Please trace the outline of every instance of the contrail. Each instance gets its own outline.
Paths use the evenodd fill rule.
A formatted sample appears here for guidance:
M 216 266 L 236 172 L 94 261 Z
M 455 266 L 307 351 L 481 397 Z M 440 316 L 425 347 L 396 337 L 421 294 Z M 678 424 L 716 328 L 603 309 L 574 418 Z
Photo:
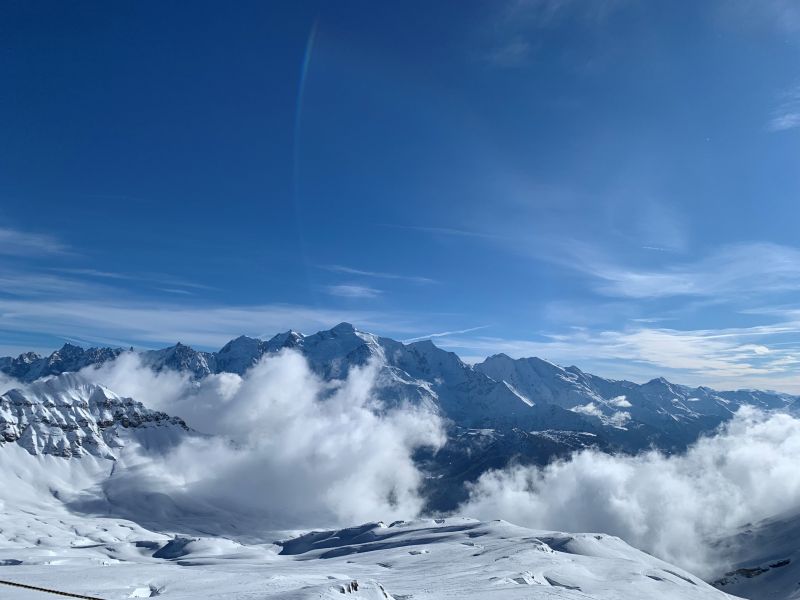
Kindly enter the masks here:
M 427 339 L 459 334 L 467 333 L 483 329 L 490 327 L 489 325 L 485 325 L 461 330 L 454 331 L 450 331 L 435 333 L 424 336 L 403 340 L 403 343 L 410 343 Z

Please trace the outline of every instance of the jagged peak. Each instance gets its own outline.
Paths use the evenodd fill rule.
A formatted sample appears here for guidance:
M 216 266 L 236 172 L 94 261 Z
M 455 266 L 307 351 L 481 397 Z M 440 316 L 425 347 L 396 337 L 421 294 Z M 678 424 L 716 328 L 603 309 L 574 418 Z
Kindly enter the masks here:
M 294 345 L 305 337 L 303 334 L 290 329 L 290 330 L 275 335 L 267 341 L 268 346 L 273 348 L 276 347 L 282 347 L 286 345 L 292 346 Z
M 542 358 L 534 356 L 521 359 L 530 363 L 542 365 L 549 367 L 555 368 L 563 372 L 564 368 L 557 364 L 547 359 Z
M 494 354 L 486 358 L 483 362 L 495 361 L 512 362 L 526 363 L 534 365 L 542 365 L 551 368 L 555 368 L 561 371 L 565 370 L 563 367 L 549 360 L 535 356 L 527 357 L 523 357 L 516 359 L 502 352 L 500 353 Z
M 488 356 L 483 362 L 498 360 L 507 361 L 513 361 L 514 359 L 505 353 L 501 352 Z
M 347 322 L 341 322 L 328 331 L 338 334 L 347 334 L 356 333 L 357 329 L 351 324 Z
M 23 362 L 32 362 L 40 359 L 44 357 L 36 352 L 29 351 L 29 352 L 22 353 L 18 355 L 17 360 Z
M 227 342 L 220 350 L 220 352 L 226 352 L 235 347 L 238 347 L 246 345 L 257 345 L 263 343 L 261 339 L 244 335 L 241 335 Z
M 65 342 L 57 352 L 61 353 L 66 352 L 73 352 L 78 351 L 82 352 L 86 350 L 83 347 L 69 342 Z
M 434 343 L 431 339 L 423 339 L 425 340 L 420 340 L 412 342 L 408 344 L 409 347 L 424 348 L 429 348 L 440 349 Z
M 181 355 L 202 354 L 190 346 L 181 342 L 177 342 L 175 345 L 158 350 L 151 350 L 150 352 L 156 355 Z
M 245 341 L 261 341 L 260 339 L 255 337 L 244 335 L 240 335 L 229 342 L 228 343 L 228 344 Z
M 449 351 L 439 347 L 431 339 L 427 339 L 409 343 L 408 347 L 424 353 L 435 353 L 448 356 L 456 359 L 460 362 L 463 362 L 455 352 Z
M 468 367 L 455 352 L 450 351 L 443 349 L 438 346 L 430 339 L 425 339 L 408 344 L 407 347 L 414 350 L 419 353 L 425 355 L 431 355 L 445 357 L 461 366 Z

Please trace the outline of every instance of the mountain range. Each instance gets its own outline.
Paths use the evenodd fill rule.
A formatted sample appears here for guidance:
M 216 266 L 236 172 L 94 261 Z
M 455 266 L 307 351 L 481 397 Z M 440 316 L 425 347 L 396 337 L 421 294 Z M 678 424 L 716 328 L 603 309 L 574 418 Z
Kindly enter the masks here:
M 632 453 L 654 447 L 668 453 L 681 451 L 700 436 L 713 431 L 742 407 L 794 411 L 799 405 L 796 395 L 751 390 L 723 391 L 678 385 L 660 377 L 643 384 L 604 378 L 537 358 L 515 359 L 500 353 L 474 365 L 426 340 L 407 344 L 361 331 L 346 323 L 308 336 L 291 331 L 263 340 L 241 336 L 214 352 L 202 352 L 180 343 L 160 350 L 79 347 L 69 343 L 46 357 L 31 353 L 0 359 L 0 372 L 22 383 L 0 397 L 0 475 L 15 478 L 16 493 L 0 495 L 0 502 L 16 516 L 0 527 L 0 565 L 34 565 L 54 550 L 7 558 L 21 548 L 40 548 L 42 538 L 60 539 L 75 561 L 137 563 L 223 565 L 265 561 L 264 546 L 248 546 L 241 533 L 258 529 L 251 517 L 216 522 L 210 507 L 181 504 L 162 494 L 142 493 L 134 485 L 150 460 L 192 437 L 203 443 L 205 433 L 193 430 L 175 411 L 148 409 L 147 398 L 125 398 L 93 380 L 92 371 L 130 351 L 138 354 L 142 364 L 156 372 L 179 371 L 197 386 L 210 375 L 225 373 L 245 374 L 255 365 L 288 348 L 301 354 L 321 380 L 344 379 L 352 368 L 374 363 L 377 373 L 373 394 L 380 400 L 375 411 L 410 404 L 438 414 L 447 428 L 447 442 L 437 451 L 418 449 L 413 459 L 425 476 L 421 489 L 429 512 L 451 511 L 467 498 L 467 484 L 488 470 L 514 463 L 543 465 L 583 448 Z M 342 593 L 357 593 L 356 597 L 391 598 L 378 579 L 400 589 L 416 587 L 390 571 L 406 563 L 397 556 L 423 556 L 445 543 L 471 551 L 467 571 L 453 570 L 453 582 L 484 566 L 483 552 L 495 548 L 498 574 L 485 585 L 515 591 L 508 597 L 523 597 L 526 586 L 576 598 L 591 589 L 591 597 L 625 597 L 613 580 L 591 587 L 608 576 L 607 559 L 623 561 L 613 567 L 648 597 L 728 597 L 673 567 L 660 563 L 608 536 L 555 534 L 516 529 L 508 525 L 439 521 L 404 526 L 372 524 L 340 531 L 315 532 L 283 542 L 279 553 L 297 561 L 340 558 L 374 551 L 379 565 L 360 571 L 368 580 L 357 588 L 336 574 L 334 583 L 304 579 L 301 587 L 314 597 L 337 597 Z M 714 583 L 719 589 L 758 598 L 763 580 L 782 597 L 790 598 L 796 558 L 794 538 L 780 532 L 797 530 L 795 515 L 743 528 L 718 543 L 730 545 L 732 569 Z M 165 522 L 175 529 L 213 536 L 192 538 L 164 535 Z M 160 596 L 164 586 L 151 581 L 131 592 Z M 569 566 L 575 557 L 596 573 L 591 578 Z M 82 545 L 66 544 L 73 531 L 81 532 Z M 506 566 L 511 552 L 531 559 Z
M 429 341 L 405 343 L 358 330 L 346 322 L 308 336 L 290 330 L 266 340 L 242 336 L 228 342 L 217 352 L 202 352 L 180 343 L 163 349 L 138 351 L 143 364 L 156 371 L 172 370 L 185 373 L 195 380 L 225 372 L 243 375 L 259 361 L 287 348 L 300 352 L 317 374 L 326 380 L 343 379 L 351 368 L 375 361 L 379 370 L 374 393 L 389 407 L 408 402 L 441 415 L 448 427 L 448 442 L 437 453 L 418 451 L 417 461 L 431 476 L 426 483 L 430 509 L 447 511 L 465 499 L 464 482 L 473 481 L 488 469 L 501 468 L 513 460 L 525 464 L 544 464 L 588 446 L 609 452 L 636 452 L 653 447 L 669 453 L 680 451 L 704 433 L 712 432 L 743 406 L 793 410 L 800 405 L 797 395 L 751 390 L 725 391 L 674 384 L 661 377 L 639 385 L 630 381 L 609 379 L 586 373 L 574 366 L 562 367 L 540 358 L 515 359 L 500 353 L 472 366 Z M 0 372 L 25 383 L 52 376 L 97 367 L 131 351 L 118 348 L 84 348 L 67 344 L 47 357 L 29 352 L 16 357 L 0 358 Z M 21 393 L 15 391 L 0 397 L 0 425 L 8 442 L 18 438 L 29 449 L 58 455 L 89 449 L 92 453 L 109 451 L 96 432 L 73 430 L 48 437 L 43 431 L 25 430 L 23 425 L 37 416 L 20 413 Z M 95 394 L 119 405 L 121 401 L 108 390 L 87 392 L 84 403 Z M 38 415 L 52 420 L 74 420 L 74 406 L 59 416 Z M 132 422 L 139 416 L 129 415 L 125 418 Z M 36 394 L 42 385 L 27 392 Z
M 211 374 L 227 372 L 242 375 L 264 357 L 288 348 L 301 352 L 315 372 L 327 380 L 344 378 L 350 369 L 376 360 L 381 368 L 376 392 L 384 402 L 394 404 L 403 401 L 424 405 L 445 417 L 452 426 L 469 429 L 486 428 L 507 431 L 517 428 L 530 432 L 560 431 L 592 433 L 596 436 L 595 444 L 633 451 L 652 445 L 666 451 L 679 450 L 731 417 L 742 405 L 768 409 L 793 409 L 800 406 L 799 397 L 783 393 L 753 390 L 719 391 L 706 387 L 688 387 L 657 378 L 643 384 L 599 377 L 572 366 L 566 368 L 536 357 L 515 359 L 503 354 L 494 355 L 475 365 L 466 364 L 454 353 L 439 348 L 430 341 L 404 343 L 358 330 L 343 322 L 333 328 L 306 336 L 290 330 L 266 340 L 242 336 L 228 342 L 217 352 L 202 352 L 180 343 L 163 349 L 139 351 L 143 363 L 156 371 L 172 370 L 187 373 L 198 380 Z M 70 343 L 46 357 L 30 352 L 14 357 L 0 357 L 0 373 L 24 382 L 104 364 L 127 351 L 119 348 L 82 348 Z

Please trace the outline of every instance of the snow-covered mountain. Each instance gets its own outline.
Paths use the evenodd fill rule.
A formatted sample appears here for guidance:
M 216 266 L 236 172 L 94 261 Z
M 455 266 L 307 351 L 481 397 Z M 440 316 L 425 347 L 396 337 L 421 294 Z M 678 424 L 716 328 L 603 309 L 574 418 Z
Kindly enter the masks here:
M 719 392 L 706 387 L 693 388 L 672 383 L 661 377 L 640 385 L 629 381 L 605 379 L 582 371 L 574 366 L 564 368 L 539 358 L 513 359 L 504 354 L 497 354 L 476 365 L 475 369 L 498 381 L 505 381 L 521 394 L 596 418 L 603 424 L 628 429 L 639 424 L 658 430 L 658 436 L 650 438 L 656 445 L 690 443 L 701 433 L 712 429 L 731 417 L 741 406 L 746 405 L 769 410 L 789 407 L 798 398 L 785 394 L 746 390 L 727 392 Z
M 526 530 L 503 522 L 484 523 L 463 519 L 368 525 L 352 529 L 268 538 L 256 515 L 223 513 L 216 504 L 141 490 L 138 482 L 147 481 L 149 455 L 163 456 L 180 441 L 196 436 L 180 418 L 153 410 L 91 381 L 91 371 L 41 377 L 0 397 L 0 564 L 9 566 L 4 578 L 61 590 L 65 581 L 79 582 L 66 591 L 111 598 L 162 595 L 175 598 L 214 597 L 338 598 L 343 594 L 356 598 L 525 597 L 586 598 L 729 598 L 690 574 L 636 550 L 616 538 L 598 534 L 569 534 Z M 779 394 L 752 392 L 719 393 L 702 388 L 695 390 L 657 379 L 644 385 L 608 380 L 539 360 L 495 357 L 473 367 L 429 342 L 406 344 L 365 333 L 345 324 L 310 336 L 289 332 L 266 341 L 238 337 L 217 353 L 200 353 L 183 345 L 141 355 L 150 368 L 189 371 L 198 379 L 217 372 L 245 372 L 263 356 L 290 346 L 303 354 L 315 372 L 329 379 L 344 377 L 352 366 L 379 359 L 378 392 L 389 405 L 405 401 L 426 406 L 449 420 L 448 443 L 436 453 L 420 451 L 415 461 L 427 476 L 422 487 L 430 509 L 450 509 L 464 499 L 464 482 L 511 461 L 543 463 L 589 445 L 606 451 L 667 439 L 671 431 L 658 420 L 674 411 L 678 430 L 725 419 L 741 403 L 781 409 L 797 399 Z M 741 591 L 754 576 L 785 568 L 795 557 L 788 540 L 784 559 L 764 554 L 732 561 L 739 566 L 716 582 L 721 589 Z M 70 348 L 58 354 L 62 363 L 87 366 L 109 360 L 117 351 L 104 349 L 85 351 Z M 27 362 L 36 365 L 57 370 L 58 358 L 37 358 Z M 201 576 L 188 576 L 182 567 L 202 567 Z M 125 567 L 97 575 L 99 564 Z M 614 416 L 615 412 L 630 413 L 626 420 Z
M 45 454 L 66 457 L 89 455 L 114 459 L 116 451 L 133 438 L 146 447 L 164 448 L 172 445 L 190 431 L 180 418 L 146 408 L 141 402 L 119 396 L 110 390 L 73 373 L 66 373 L 34 382 L 23 389 L 13 389 L 0 396 L 0 445 L 15 442 L 34 455 Z
M 607 379 L 583 372 L 575 366 L 564 368 L 539 358 L 513 359 L 501 353 L 473 366 L 464 363 L 456 354 L 440 349 L 428 340 L 407 344 L 358 330 L 344 322 L 331 329 L 306 336 L 290 330 L 266 341 L 242 336 L 229 342 L 219 352 L 200 352 L 180 343 L 161 350 L 141 352 L 142 361 L 157 371 L 169 369 L 191 373 L 196 380 L 220 372 L 243 374 L 264 356 L 290 347 L 302 353 L 316 372 L 327 379 L 343 378 L 351 367 L 376 360 L 382 364 L 378 387 L 382 399 L 390 405 L 404 401 L 424 405 L 446 417 L 453 426 L 463 430 L 489 428 L 505 434 L 516 428 L 526 432 L 547 430 L 594 433 L 593 444 L 632 452 L 652 445 L 668 451 L 681 450 L 704 432 L 714 429 L 744 404 L 770 409 L 800 406 L 798 397 L 772 392 L 748 391 L 719 392 L 706 387 L 690 388 L 659 378 L 643 384 Z M 122 350 L 109 348 L 84 349 L 68 344 L 46 358 L 32 353 L 0 359 L 0 372 L 27 382 L 49 375 L 101 364 L 118 357 Z
M 124 350 L 112 348 L 91 348 L 87 350 L 68 343 L 63 345 L 60 349 L 45 357 L 33 352 L 24 353 L 15 358 L 11 357 L 0 357 L 0 372 L 23 382 L 30 382 L 43 377 L 60 374 L 66 372 L 74 372 L 91 365 L 98 365 L 114 359 L 121 354 Z

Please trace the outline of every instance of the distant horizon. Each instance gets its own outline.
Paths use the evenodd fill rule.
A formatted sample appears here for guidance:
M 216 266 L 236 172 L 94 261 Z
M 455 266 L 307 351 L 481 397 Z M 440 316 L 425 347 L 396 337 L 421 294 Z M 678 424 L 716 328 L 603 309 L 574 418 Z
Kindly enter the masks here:
M 762 391 L 800 396 L 800 389 L 796 392 L 765 388 L 751 388 L 745 387 L 729 388 L 703 384 L 687 384 L 682 381 L 659 375 L 644 379 L 637 378 L 608 376 L 601 373 L 586 369 L 577 364 L 567 364 L 554 361 L 546 357 L 533 355 L 514 356 L 504 352 L 497 352 L 481 357 L 465 357 L 437 343 L 435 338 L 427 338 L 408 340 L 393 340 L 406 345 L 428 341 L 440 349 L 455 353 L 463 363 L 470 365 L 474 365 L 484 361 L 493 356 L 505 355 L 514 360 L 534 358 L 554 365 L 562 369 L 577 368 L 583 372 L 606 379 L 619 381 L 624 380 L 638 385 L 642 385 L 658 379 L 664 379 L 673 384 L 694 388 L 705 387 L 719 391 Z M 341 322 L 330 327 L 321 329 L 312 333 L 305 333 L 294 328 L 283 330 L 267 336 L 250 336 L 245 334 L 233 335 L 228 341 L 217 348 L 197 346 L 180 341 L 152 346 L 138 346 L 134 344 L 110 345 L 89 345 L 67 340 L 54 349 L 30 349 L 10 355 L 0 355 L 0 358 L 8 357 L 16 358 L 27 352 L 34 352 L 45 358 L 68 345 L 76 346 L 84 350 L 92 348 L 109 348 L 137 352 L 156 351 L 180 345 L 188 347 L 193 350 L 212 354 L 218 352 L 229 342 L 242 337 L 266 341 L 285 333 L 294 332 L 306 337 L 344 325 L 351 325 L 358 332 L 394 339 L 389 336 L 380 335 L 360 328 L 354 324 L 346 322 Z

